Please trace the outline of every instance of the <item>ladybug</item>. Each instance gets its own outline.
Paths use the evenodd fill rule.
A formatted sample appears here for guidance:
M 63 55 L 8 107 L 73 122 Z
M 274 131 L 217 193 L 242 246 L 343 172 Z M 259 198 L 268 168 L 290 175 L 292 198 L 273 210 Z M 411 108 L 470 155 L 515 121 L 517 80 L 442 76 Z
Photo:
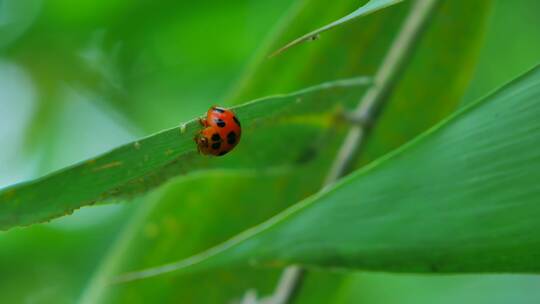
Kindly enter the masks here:
M 241 137 L 241 126 L 240 122 L 234 113 L 230 110 L 221 107 L 213 106 L 207 111 L 207 115 L 205 119 L 200 118 L 199 121 L 204 128 L 196 135 L 195 140 L 200 154 L 221 156 L 226 154 L 234 148 L 238 143 Z

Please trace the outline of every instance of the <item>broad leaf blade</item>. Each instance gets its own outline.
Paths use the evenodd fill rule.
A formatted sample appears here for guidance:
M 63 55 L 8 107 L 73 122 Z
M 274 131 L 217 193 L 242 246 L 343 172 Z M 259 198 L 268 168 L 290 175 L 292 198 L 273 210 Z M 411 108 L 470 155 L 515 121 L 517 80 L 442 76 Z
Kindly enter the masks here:
M 258 291 L 270 292 L 279 274 L 275 270 L 266 272 L 254 269 L 243 271 L 223 269 L 210 273 L 199 274 L 195 277 L 178 277 L 173 280 L 161 280 L 157 285 L 142 281 L 136 284 L 110 286 L 107 279 L 125 269 L 133 269 L 155 265 L 174 259 L 184 258 L 221 242 L 249 227 L 267 219 L 269 214 L 275 214 L 284 208 L 299 195 L 298 188 L 306 188 L 306 179 L 295 172 L 301 170 L 210 170 L 175 179 L 150 195 L 139 207 L 134 217 L 128 222 L 96 274 L 81 297 L 80 303 L 121 303 L 135 297 L 147 298 L 151 294 L 155 302 L 168 302 L 171 296 L 180 295 L 183 301 L 202 303 L 225 303 L 240 298 L 247 289 L 257 287 Z M 206 191 L 202 189 L 219 189 L 219 191 Z M 219 289 L 211 288 L 220 285 Z
M 292 41 L 276 51 L 270 55 L 271 57 L 275 56 L 292 47 L 305 41 L 318 39 L 318 35 L 331 29 L 353 20 L 360 17 L 370 14 L 387 7 L 401 2 L 404 0 L 370 0 L 369 2 L 351 13 L 335 21 L 320 28 L 310 32 Z
M 192 259 L 166 266 L 170 269 L 192 270 L 237 265 L 253 264 L 271 266 L 282 266 L 299 263 L 308 266 L 400 272 L 434 272 L 457 273 L 486 272 L 539 272 L 540 268 L 538 257 L 540 224 L 537 220 L 539 216 L 540 178 L 540 119 L 540 66 L 481 101 L 470 105 L 400 149 L 356 172 L 334 186 L 294 206 L 271 220 L 242 234 L 221 246 Z M 158 274 L 166 267 L 123 277 L 131 279 Z
M 174 176 L 221 163 L 222 159 L 212 159 L 197 155 L 196 148 L 193 138 L 200 127 L 196 118 L 183 126 L 170 129 L 117 148 L 103 155 L 57 172 L 36 180 L 9 187 L 0 192 L 0 229 L 7 229 L 14 226 L 27 225 L 67 214 L 78 208 L 108 199 L 134 195 L 145 192 Z M 364 77 L 327 83 L 291 94 L 265 98 L 234 108 L 248 134 L 275 121 L 293 120 L 312 115 L 327 115 L 339 103 L 345 109 L 349 108 L 358 100 L 363 88 L 370 81 Z M 294 161 L 295 155 L 290 154 L 288 158 L 262 153 L 249 158 L 256 160 L 261 157 L 271 157 L 275 164 L 287 165 Z M 291 152 L 309 148 L 310 141 L 306 139 L 283 144 L 282 147 L 288 147 Z M 238 150 L 231 154 L 241 154 L 241 143 Z M 262 139 L 267 132 L 259 131 Z M 257 138 L 253 135 L 251 140 L 256 142 Z M 229 159 L 233 159 L 238 156 L 232 155 Z M 244 140 L 243 145 L 249 145 Z M 262 162 L 267 165 L 272 162 Z
M 422 38 L 413 59 L 379 119 L 375 128 L 373 128 L 359 156 L 357 166 L 362 166 L 399 147 L 444 118 L 454 111 L 468 85 L 478 57 L 492 4 L 492 1 L 442 1 L 433 17 L 429 27 Z M 346 289 L 363 290 L 365 286 L 354 280 L 349 280 L 349 273 L 333 274 L 330 279 L 333 283 L 343 277 L 341 288 L 321 289 L 317 287 L 329 281 L 324 275 L 309 274 L 296 300 L 299 303 L 334 303 Z M 401 7 L 406 7 L 410 0 L 394 8 L 390 8 L 367 18 L 381 17 Z M 328 36 L 334 36 L 346 28 L 365 25 L 367 19 L 359 22 L 354 22 Z M 361 33 L 362 29 L 356 30 Z

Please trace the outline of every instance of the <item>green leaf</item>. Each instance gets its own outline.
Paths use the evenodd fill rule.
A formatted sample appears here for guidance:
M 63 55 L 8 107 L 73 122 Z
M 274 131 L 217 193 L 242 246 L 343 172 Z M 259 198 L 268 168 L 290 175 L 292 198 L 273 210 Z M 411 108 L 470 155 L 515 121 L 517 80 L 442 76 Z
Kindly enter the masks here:
M 473 73 L 490 9 L 491 1 L 443 1 L 437 8 L 427 30 L 420 41 L 416 52 L 398 85 L 389 99 L 360 156 L 360 166 L 396 148 L 433 125 L 452 112 L 459 103 Z M 409 8 L 411 0 L 361 19 L 337 30 L 313 48 L 301 48 L 270 60 L 256 59 L 236 89 L 233 100 L 244 100 L 265 94 L 293 90 L 332 78 L 342 78 L 354 75 L 373 75 L 387 50 Z M 289 36 L 298 34 L 304 28 L 312 26 L 313 20 L 331 19 L 358 5 L 357 0 L 345 0 L 329 7 L 327 1 L 310 0 L 281 27 L 287 29 L 278 32 L 261 54 L 266 54 Z M 328 58 L 338 58 L 329 65 Z
M 192 271 L 225 266 L 250 264 L 268 266 L 281 266 L 299 264 L 306 266 L 398 272 L 430 272 L 453 273 L 490 272 L 538 272 L 540 268 L 538 261 L 540 209 L 538 205 L 540 170 L 540 119 L 540 65 L 488 97 L 466 107 L 406 145 L 349 176 L 335 185 L 296 205 L 266 222 L 241 234 L 227 242 L 200 255 L 175 263 L 137 273 L 125 275 L 122 279 L 137 279 L 175 270 Z
M 540 19 L 536 17 L 535 12 L 540 10 L 540 2 L 533 0 L 524 0 L 522 1 L 493 1 L 493 13 L 490 19 L 485 41 L 475 73 L 473 81 L 467 91 L 464 102 L 472 102 L 484 96 L 504 84 L 522 74 L 540 62 L 540 36 L 538 32 L 540 25 Z M 493 67 L 493 62 L 497 62 L 497 68 Z M 527 47 L 516 47 L 522 45 Z
M 194 119 L 180 127 L 173 128 L 119 147 L 103 155 L 86 161 L 36 180 L 9 187 L 0 192 L 0 229 L 40 222 L 69 213 L 78 208 L 108 199 L 129 196 L 145 192 L 172 177 L 202 168 L 225 165 L 224 160 L 198 156 L 193 138 L 200 128 L 198 121 Z M 243 125 L 245 139 L 231 155 L 224 158 L 234 164 L 234 160 L 248 155 L 253 164 L 247 161 L 242 164 L 247 167 L 260 161 L 259 166 L 278 165 L 288 165 L 301 161 L 298 154 L 310 148 L 312 141 L 309 137 L 301 136 L 297 139 L 287 139 L 287 135 L 275 133 L 285 122 L 304 121 L 303 126 L 314 116 L 323 118 L 337 111 L 336 106 L 342 105 L 342 109 L 351 108 L 358 99 L 365 85 L 370 82 L 366 77 L 327 83 L 291 94 L 265 98 L 234 108 Z M 324 124 L 325 119 L 318 119 L 315 124 Z M 268 149 L 260 149 L 261 145 L 267 145 Z M 250 136 L 255 131 L 259 136 Z M 297 132 L 288 133 L 297 136 Z
M 469 85 L 478 57 L 479 51 L 482 45 L 486 22 L 490 14 L 491 1 L 443 1 L 439 4 L 427 30 L 424 34 L 413 57 L 402 78 L 390 97 L 386 105 L 370 135 L 370 139 L 361 152 L 358 163 L 359 167 L 401 146 L 415 136 L 426 130 L 452 113 L 460 103 L 464 92 Z
M 324 32 L 351 21 L 355 19 L 372 13 L 382 9 L 389 6 L 402 2 L 404 0 L 370 0 L 369 2 L 351 13 L 335 21 L 320 28 L 310 32 L 290 42 L 270 55 L 271 57 L 275 56 L 292 47 L 305 41 L 318 39 L 319 35 Z
M 396 146 L 422 131 L 449 113 L 458 102 L 470 76 L 478 50 L 488 2 L 447 2 L 441 6 L 419 47 L 419 52 L 389 104 L 377 129 L 379 135 L 370 137 L 368 142 L 376 141 L 376 145 L 368 146 L 370 153 L 363 160 L 372 159 Z M 217 207 L 215 200 L 207 199 L 213 203 L 201 204 L 205 210 L 196 215 L 184 208 L 196 189 L 190 185 L 184 186 L 180 183 L 175 186 L 181 188 L 177 192 L 172 185 L 166 188 L 177 194 L 169 201 L 149 202 L 156 203 L 160 211 L 153 211 L 131 229 L 139 229 L 128 248 L 121 254 L 127 262 L 115 269 L 127 271 L 153 266 L 172 260 L 188 256 L 217 244 L 217 240 L 211 227 L 219 225 L 221 233 L 229 226 L 228 221 L 235 223 L 256 223 L 251 217 L 266 218 L 272 213 L 267 213 L 265 217 L 260 217 L 260 207 L 250 212 L 251 204 L 245 204 L 229 195 L 223 195 Z M 346 71 L 345 66 L 335 65 L 316 66 L 322 73 L 307 73 L 312 60 L 316 62 L 332 55 L 332 44 L 350 44 L 345 55 L 349 60 L 350 72 L 365 69 L 364 60 L 357 62 L 355 52 L 362 59 L 367 48 L 379 57 L 384 54 L 383 43 L 369 43 L 370 35 L 363 36 L 364 31 L 385 39 L 393 33 L 393 27 L 378 27 L 379 24 L 391 24 L 396 13 L 387 14 L 387 10 L 355 28 L 340 37 L 339 41 L 335 41 L 304 61 L 283 60 L 284 55 L 259 67 L 263 79 L 249 79 L 250 86 L 265 92 L 279 80 L 271 75 L 290 75 L 298 86 L 306 80 L 315 81 L 311 76 L 336 75 L 336 71 Z M 130 297 L 161 297 L 171 293 L 170 289 L 187 288 L 183 294 L 191 294 L 197 299 L 207 299 L 210 295 L 204 293 L 205 288 L 196 288 L 190 285 L 193 280 L 208 281 L 233 289 L 239 287 L 226 285 L 231 281 L 221 279 L 227 277 L 247 278 L 252 281 L 251 285 L 236 281 L 246 289 L 256 288 L 260 296 L 270 287 L 256 283 L 267 276 L 266 272 L 233 269 L 225 270 L 218 269 L 207 273 L 160 280 L 158 284 L 153 280 L 114 286 L 112 293 L 116 299 Z M 314 191 L 318 185 L 315 176 L 323 176 L 328 168 L 321 164 L 316 170 L 299 172 L 303 177 L 299 183 L 293 183 L 290 177 L 281 181 L 281 185 L 289 185 L 290 194 L 275 198 L 272 183 L 267 181 L 268 189 L 262 189 L 254 181 L 238 186 L 235 182 L 249 182 L 245 180 L 232 180 L 231 176 L 223 180 L 226 187 L 236 189 L 242 185 L 242 196 L 255 195 L 251 202 L 257 202 L 257 206 L 275 205 L 277 201 L 282 208 Z M 177 213 L 174 218 L 184 225 L 189 225 L 191 233 L 179 236 L 163 227 L 158 238 L 150 244 L 144 237 L 147 225 L 166 224 L 158 218 Z M 104 292 L 103 287 L 98 284 L 89 288 L 86 294 L 89 299 L 94 299 Z M 359 30 L 362 41 L 368 41 L 365 48 L 359 49 L 346 38 L 352 35 L 358 36 Z M 319 281 L 325 277 L 310 274 L 307 278 L 307 284 L 314 280 L 314 286 L 327 285 L 329 280 Z M 440 74 L 435 83 L 430 65 L 446 72 Z M 313 295 L 306 303 L 313 303 L 317 288 L 307 288 L 305 293 Z M 268 64 L 278 65 L 284 72 L 268 71 Z M 451 49 L 440 42 L 442 37 L 453 42 Z M 318 15 L 327 11 L 325 3 L 320 2 Z M 329 279 L 336 289 L 339 282 L 337 275 Z M 219 219 L 209 218 L 203 214 L 220 213 Z M 197 196 L 203 202 L 209 194 L 198 192 Z M 214 297 L 212 302 L 223 302 L 231 300 L 230 296 L 218 300 Z M 103 280 L 112 273 L 103 274 L 93 282 Z M 243 219 L 236 217 L 237 212 L 245 215 Z M 188 244 L 206 244 L 197 248 Z M 220 233 L 220 238 L 234 235 Z M 427 82 L 436 84 L 431 86 L 420 85 Z M 256 196 L 262 192 L 266 193 L 264 198 Z M 238 210 L 229 215 L 228 209 Z M 477 13 L 465 14 L 463 10 Z M 302 139 L 295 135 L 295 141 Z M 234 295 L 238 296 L 242 293 L 237 291 Z M 220 205 L 228 208 L 217 209 Z M 315 8 L 312 4 L 305 8 Z M 308 177 L 316 181 L 307 181 Z M 182 206 L 176 205 L 181 200 Z M 191 221 L 196 217 L 196 223 Z
M 155 302 L 169 302 L 172 295 L 183 295 L 182 301 L 194 303 L 227 303 L 242 296 L 245 291 L 255 287 L 260 291 L 270 292 L 279 274 L 276 270 L 263 272 L 253 269 L 242 271 L 224 269 L 191 277 L 179 277 L 172 280 L 162 280 L 157 284 L 145 281 L 126 285 L 107 285 L 109 277 L 123 271 L 157 265 L 172 259 L 184 258 L 221 242 L 277 213 L 291 203 L 297 200 L 309 182 L 303 167 L 295 170 L 210 170 L 175 179 L 150 195 L 138 208 L 136 215 L 129 220 L 109 252 L 80 299 L 80 303 L 122 303 L 134 298 L 147 298 L 151 296 Z M 222 287 L 209 293 L 207 289 L 217 285 Z M 219 189 L 219 191 L 204 191 L 204 189 Z
M 407 11 L 408 3 L 386 9 L 377 14 L 372 14 L 338 30 L 317 42 L 317 47 L 299 48 L 293 52 L 287 52 L 278 57 L 267 59 L 269 53 L 293 38 L 299 36 L 322 22 L 331 22 L 358 7 L 358 0 L 345 0 L 336 2 L 329 6 L 327 0 L 298 0 L 287 15 L 263 44 L 236 85 L 231 89 L 231 95 L 227 100 L 237 103 L 259 97 L 284 92 L 293 91 L 333 79 L 340 79 L 352 77 L 359 75 L 374 75 Z M 455 51 L 461 52 L 460 48 Z
M 464 90 L 469 86 L 471 76 L 475 68 L 492 5 L 492 1 L 442 1 L 433 17 L 429 27 L 422 37 L 412 61 L 406 70 L 402 79 L 390 98 L 375 127 L 371 131 L 358 158 L 357 167 L 360 167 L 397 148 L 435 124 L 455 110 L 462 98 Z M 296 299 L 297 303 L 333 303 L 343 291 L 356 283 L 355 279 L 349 279 L 350 273 L 333 273 L 330 280 L 328 270 L 318 275 L 313 272 L 309 272 Z M 335 31 L 331 36 L 338 35 L 340 31 L 358 24 L 356 30 L 360 35 L 363 27 L 369 32 L 368 26 L 373 24 L 368 19 L 382 18 L 393 11 L 405 6 L 412 1 L 407 1 L 401 5 L 388 9 Z M 341 288 L 318 288 L 322 285 L 326 286 L 328 281 L 336 282 L 342 278 Z M 308 49 L 316 49 L 319 45 L 312 48 L 300 48 L 292 52 L 284 54 L 279 58 Z M 364 47 L 371 48 L 378 42 L 374 41 Z M 377 36 L 388 35 L 384 32 L 379 32 Z M 358 63 L 362 64 L 363 52 Z M 392 22 L 385 19 L 382 24 Z
M 229 172 L 226 178 L 218 174 L 204 174 L 199 180 L 206 180 L 208 185 L 215 177 L 225 189 L 240 190 L 241 196 L 225 194 L 217 201 L 212 195 L 196 187 L 198 181 L 179 181 L 167 186 L 161 193 L 170 192 L 167 199 L 151 200 L 145 202 L 154 205 L 154 210 L 141 212 L 145 218 L 126 226 L 134 235 L 128 239 L 129 246 L 117 251 L 112 249 L 109 256 L 121 257 L 115 262 L 104 259 L 102 265 L 107 271 L 98 273 L 87 290 L 84 299 L 91 302 L 102 298 L 120 300 L 150 297 L 164 301 L 174 294 L 188 295 L 200 302 L 225 302 L 240 297 L 245 290 L 256 288 L 259 295 L 266 295 L 272 288 L 272 274 L 259 270 L 222 269 L 188 276 L 138 282 L 134 284 L 118 285 L 106 288 L 106 277 L 121 271 L 128 271 L 157 265 L 174 259 L 183 258 L 210 247 L 234 234 L 233 230 L 226 228 L 232 226 L 237 228 L 256 223 L 268 217 L 273 212 L 260 212 L 268 206 L 279 209 L 296 201 L 317 188 L 318 182 L 306 181 L 328 170 L 322 165 L 315 170 L 298 172 L 304 177 L 297 184 L 289 176 L 273 182 L 261 177 L 265 187 L 255 180 L 237 179 Z M 408 71 L 404 82 L 389 105 L 387 112 L 392 119 L 384 119 L 384 129 L 381 134 L 390 134 L 391 144 L 396 146 L 440 119 L 456 105 L 469 77 L 479 44 L 478 36 L 482 33 L 485 1 L 471 4 L 477 14 L 464 14 L 461 10 L 463 3 L 456 5 L 451 2 L 441 6 L 439 14 L 445 18 L 436 18 L 419 47 L 419 54 Z M 415 90 L 419 82 L 430 82 L 433 76 L 429 68 L 432 64 L 445 71 L 435 85 Z M 287 75 L 294 74 L 295 80 L 314 75 L 292 67 L 299 64 L 284 62 L 282 66 L 289 66 Z M 377 28 L 377 22 L 362 25 L 368 32 L 377 31 L 379 35 L 387 35 L 392 29 Z M 368 157 L 372 158 L 390 149 L 386 141 L 377 144 Z M 207 288 L 193 282 L 223 286 L 226 291 L 207 293 Z M 454 50 L 449 49 L 438 42 L 441 35 L 452 38 Z M 173 219 L 183 228 L 180 233 L 167 227 Z M 316 286 L 320 286 L 320 279 L 325 277 L 309 274 L 308 282 L 315 280 Z M 283 187 L 273 191 L 273 184 L 288 185 L 289 193 L 285 195 Z M 340 65 L 319 67 L 325 71 L 340 70 Z M 148 239 L 147 235 L 149 231 L 159 231 L 159 237 Z M 324 284 L 330 281 L 336 287 L 339 282 L 336 275 Z M 318 52 L 316 59 L 330 56 L 325 52 Z M 408 121 L 415 120 L 415 125 L 398 124 L 404 120 Z M 261 89 L 265 90 L 275 82 L 265 84 Z M 363 64 L 354 64 L 354 70 Z M 253 202 L 257 202 L 257 208 L 253 209 Z M 425 57 L 434 57 L 426 62 Z M 210 215 L 219 214 L 218 219 Z M 379 139 L 371 136 L 370 141 Z M 263 198 L 257 195 L 265 192 Z M 399 127 L 392 127 L 397 122 Z M 305 303 L 313 303 L 313 299 Z
M 106 282 L 110 276 L 127 271 L 160 264 L 173 259 L 184 258 L 211 247 L 258 223 L 267 219 L 318 190 L 326 171 L 346 128 L 338 123 L 332 123 L 331 129 L 306 133 L 307 129 L 303 124 L 320 121 L 317 116 L 284 125 L 273 119 L 270 132 L 279 138 L 270 138 L 273 143 L 283 143 L 283 147 L 276 150 L 280 145 L 264 146 L 268 140 L 263 131 L 267 128 L 258 129 L 256 136 L 245 137 L 253 148 L 247 154 L 231 157 L 233 163 L 245 163 L 257 153 L 275 154 L 280 161 L 290 158 L 286 153 L 294 147 L 294 143 L 307 138 L 313 145 L 301 153 L 300 158 L 304 160 L 294 166 L 276 167 L 272 169 L 240 170 L 209 170 L 194 173 L 174 179 L 153 193 L 138 207 L 135 215 L 129 219 L 100 265 L 81 298 L 82 303 L 102 302 L 102 299 L 116 299 L 121 302 L 135 297 L 144 298 L 152 297 L 160 302 L 175 294 L 187 294 L 195 302 L 221 303 L 240 298 L 246 290 L 255 288 L 260 292 L 270 293 L 279 273 L 274 270 L 270 272 L 250 269 L 243 271 L 225 269 L 188 278 L 162 281 L 158 286 L 144 281 L 137 284 L 109 286 Z M 202 286 L 200 281 L 213 285 L 218 284 L 224 288 L 208 294 L 208 286 Z M 310 156 L 311 160 L 305 163 L 305 156 L 314 153 L 313 149 L 321 150 Z M 301 123 L 302 129 L 294 125 Z M 263 163 L 269 163 L 267 158 Z
M 115 233 L 120 227 L 121 220 L 127 215 L 126 208 L 116 208 L 119 206 L 103 206 L 92 210 L 102 214 L 101 209 L 123 209 L 112 217 L 108 216 L 99 221 L 99 225 L 90 225 L 90 229 L 85 229 L 88 223 L 83 223 L 75 229 L 66 229 L 61 225 L 36 225 L 23 229 L 13 229 L 8 232 L 0 232 L 0 266 L 4 278 L 0 283 L 1 299 L 3 303 L 19 303 L 27 301 L 38 303 L 74 303 L 79 295 L 80 288 L 85 285 L 88 279 L 88 275 L 94 271 L 95 264 L 101 260 L 104 251 L 114 240 Z
M 338 296 L 332 299 L 332 304 L 362 303 L 409 304 L 430 304 L 434 302 L 441 304 L 470 303 L 481 304 L 504 303 L 510 302 L 514 304 L 527 304 L 535 302 L 540 298 L 540 292 L 535 286 L 538 279 L 538 275 L 521 275 L 513 274 L 503 275 L 499 274 L 465 275 L 441 275 L 409 274 L 367 273 L 350 273 L 350 278 L 340 291 Z M 300 302 L 304 303 L 318 303 L 316 302 Z

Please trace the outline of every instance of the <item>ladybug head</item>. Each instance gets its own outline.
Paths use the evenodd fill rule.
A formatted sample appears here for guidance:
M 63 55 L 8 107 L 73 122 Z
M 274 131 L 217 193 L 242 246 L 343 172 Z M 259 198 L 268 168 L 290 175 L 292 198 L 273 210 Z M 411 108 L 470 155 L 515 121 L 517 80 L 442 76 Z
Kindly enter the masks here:
M 196 143 L 198 152 L 206 155 L 209 148 L 209 141 L 207 137 L 203 134 L 201 134 L 199 133 L 194 139 Z
M 201 147 L 207 148 L 208 146 L 208 142 L 209 142 L 208 138 L 203 135 L 199 135 L 196 139 L 198 145 Z

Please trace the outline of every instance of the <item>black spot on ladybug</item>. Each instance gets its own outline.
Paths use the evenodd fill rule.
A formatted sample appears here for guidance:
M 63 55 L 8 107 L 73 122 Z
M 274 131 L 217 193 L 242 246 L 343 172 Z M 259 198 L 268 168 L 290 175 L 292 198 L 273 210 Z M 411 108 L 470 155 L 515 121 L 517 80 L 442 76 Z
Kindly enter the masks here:
M 226 154 L 228 151 L 223 151 L 219 153 L 218 156 L 222 156 Z
M 218 119 L 213 120 L 216 122 L 217 126 L 221 128 L 225 127 L 226 124 L 224 120 L 223 122 L 223 120 L 218 118 Z
M 236 135 L 234 131 L 232 131 L 228 133 L 227 138 L 227 143 L 232 145 L 233 144 L 236 142 Z
M 233 119 L 238 126 L 240 127 L 241 125 L 239 121 L 236 116 L 233 116 Z
M 224 113 L 225 111 L 223 108 L 215 107 L 212 109 L 216 112 L 220 113 Z
M 213 140 L 211 141 L 220 142 L 221 140 L 221 138 L 219 134 L 218 133 L 214 133 L 211 138 Z
M 212 149 L 216 150 L 220 149 L 221 145 L 221 144 L 220 142 L 216 142 L 211 145 Z

